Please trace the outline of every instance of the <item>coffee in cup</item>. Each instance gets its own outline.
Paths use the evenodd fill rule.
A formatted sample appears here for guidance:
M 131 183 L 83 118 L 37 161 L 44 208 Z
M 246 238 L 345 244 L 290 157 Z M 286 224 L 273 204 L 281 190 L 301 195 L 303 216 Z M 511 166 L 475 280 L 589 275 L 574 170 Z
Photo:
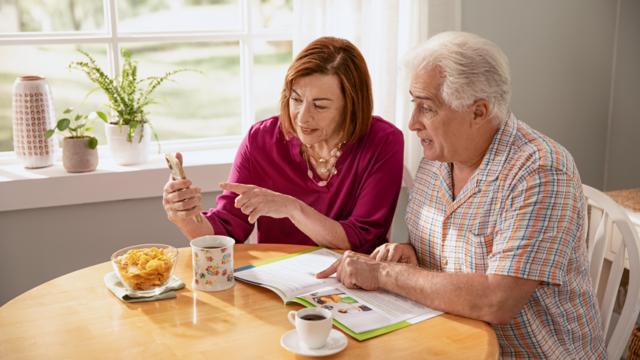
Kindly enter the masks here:
M 296 311 L 290 311 L 288 314 L 289 321 L 295 326 L 298 336 L 298 337 L 303 345 L 311 349 L 316 349 L 324 346 L 330 333 L 332 326 L 332 315 L 330 311 L 320 308 L 309 308 Z
M 194 277 L 192 285 L 194 289 L 205 291 L 218 291 L 228 289 L 234 285 L 233 248 L 235 242 L 231 237 L 216 235 L 207 235 L 191 240 L 192 256 L 192 264 Z

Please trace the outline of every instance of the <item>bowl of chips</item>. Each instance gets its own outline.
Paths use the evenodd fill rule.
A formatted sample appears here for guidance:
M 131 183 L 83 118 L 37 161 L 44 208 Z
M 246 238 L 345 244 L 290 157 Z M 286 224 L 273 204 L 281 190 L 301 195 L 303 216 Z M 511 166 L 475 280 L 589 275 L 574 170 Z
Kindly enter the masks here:
M 178 253 L 177 249 L 169 245 L 159 244 L 142 244 L 124 248 L 117 251 L 111 256 L 111 261 L 116 274 L 126 289 L 133 294 L 141 296 L 152 296 L 161 293 L 170 280 L 176 265 Z

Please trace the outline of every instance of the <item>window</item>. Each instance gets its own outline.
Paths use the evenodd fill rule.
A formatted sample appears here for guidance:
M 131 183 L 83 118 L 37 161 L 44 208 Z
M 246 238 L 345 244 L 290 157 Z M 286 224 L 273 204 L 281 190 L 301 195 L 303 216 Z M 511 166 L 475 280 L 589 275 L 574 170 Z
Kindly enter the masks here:
M 57 117 L 68 106 L 87 112 L 98 109 L 106 111 L 106 99 L 100 91 L 91 92 L 94 87 L 81 72 L 66 68 L 71 61 L 81 59 L 78 49 L 87 50 L 111 74 L 121 66 L 120 49 L 128 48 L 139 65 L 140 76 L 159 75 L 169 70 L 183 68 L 198 70 L 179 74 L 155 92 L 156 103 L 148 108 L 150 118 L 161 140 L 187 141 L 198 139 L 238 139 L 253 122 L 278 113 L 280 92 L 287 67 L 292 59 L 292 0 L 0 0 L 0 151 L 12 151 L 12 112 L 11 103 L 13 82 L 19 75 L 34 74 L 45 76 L 51 89 Z M 101 126 L 94 126 L 101 144 L 106 143 Z

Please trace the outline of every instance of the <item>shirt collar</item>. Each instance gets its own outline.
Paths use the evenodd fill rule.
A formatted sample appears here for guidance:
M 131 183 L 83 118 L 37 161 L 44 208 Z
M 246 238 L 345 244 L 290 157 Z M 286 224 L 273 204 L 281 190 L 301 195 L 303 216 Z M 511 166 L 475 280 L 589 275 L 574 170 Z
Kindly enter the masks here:
M 513 113 L 511 113 L 508 119 L 503 123 L 501 127 L 494 136 L 491 144 L 485 155 L 481 164 L 477 171 L 477 181 L 481 182 L 486 181 L 492 181 L 496 179 L 504 165 L 510 150 L 517 131 L 517 120 Z

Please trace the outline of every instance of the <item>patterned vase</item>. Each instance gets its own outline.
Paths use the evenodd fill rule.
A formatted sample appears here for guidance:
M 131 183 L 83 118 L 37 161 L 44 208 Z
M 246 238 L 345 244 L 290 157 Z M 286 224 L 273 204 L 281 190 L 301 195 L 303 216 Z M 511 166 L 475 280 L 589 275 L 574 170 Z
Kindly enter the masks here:
M 46 130 L 55 127 L 55 114 L 50 90 L 45 78 L 38 76 L 21 76 L 16 79 L 13 88 L 13 139 L 14 151 L 23 164 L 25 168 L 39 168 L 49 166 L 53 164 L 56 148 L 54 137 L 46 139 L 45 134 Z

